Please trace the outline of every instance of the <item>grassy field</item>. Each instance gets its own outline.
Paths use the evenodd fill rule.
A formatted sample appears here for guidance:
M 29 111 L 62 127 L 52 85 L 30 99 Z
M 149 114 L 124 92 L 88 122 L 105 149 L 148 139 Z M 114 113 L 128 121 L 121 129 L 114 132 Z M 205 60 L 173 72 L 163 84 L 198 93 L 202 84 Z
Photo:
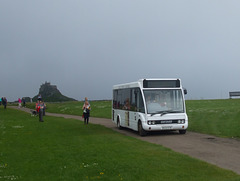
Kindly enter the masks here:
M 240 99 L 226 99 L 222 100 L 186 100 L 187 113 L 189 117 L 189 126 L 188 130 L 203 133 L 210 134 L 222 137 L 236 138 L 240 138 Z M 67 102 L 63 103 L 47 103 L 47 112 L 53 112 L 65 114 L 81 115 L 82 113 L 81 107 L 82 109 L 83 102 Z M 111 118 L 111 101 L 92 101 L 91 104 L 92 109 L 91 116 L 94 117 Z M 34 109 L 34 104 L 30 106 Z
M 46 103 L 47 105 L 47 112 L 58 113 L 65 114 L 78 115 L 82 115 L 82 110 L 83 102 L 81 101 L 73 101 L 75 102 L 71 102 L 53 103 Z M 91 109 L 92 109 L 91 114 L 92 117 L 107 118 L 111 119 L 111 110 L 112 108 L 111 101 L 107 100 L 105 101 L 90 101 Z M 27 104 L 27 107 L 34 109 L 35 108 L 35 104 L 33 103 L 31 104 Z
M 227 181 L 240 180 L 240 176 L 235 174 L 231 171 L 227 171 L 206 163 L 172 151 L 159 145 L 152 144 L 129 137 L 125 136 L 99 125 L 84 125 L 83 122 L 77 120 L 52 117 L 48 116 L 44 117 L 45 122 L 39 122 L 37 117 L 32 117 L 27 113 L 15 110 L 9 108 L 5 110 L 0 106 L 0 180 L 11 180 L 38 181 L 49 180 L 53 181 L 66 180 L 70 181 L 81 180 L 96 180 L 113 181 L 118 180 L 137 181 L 181 180 L 185 181 L 192 180 Z
M 189 130 L 203 133 L 210 134 L 223 137 L 236 138 L 240 138 L 240 99 L 228 99 L 224 100 L 194 100 L 190 101 L 190 100 L 186 101 L 187 111 L 189 118 Z

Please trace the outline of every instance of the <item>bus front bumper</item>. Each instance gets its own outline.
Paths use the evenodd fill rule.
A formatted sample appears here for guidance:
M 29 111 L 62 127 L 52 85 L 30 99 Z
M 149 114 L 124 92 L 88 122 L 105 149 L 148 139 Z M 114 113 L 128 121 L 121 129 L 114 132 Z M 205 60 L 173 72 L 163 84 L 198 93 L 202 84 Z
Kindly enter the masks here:
M 145 124 L 143 125 L 143 129 L 147 131 L 155 131 L 170 130 L 186 130 L 188 128 L 188 124 L 184 123 L 186 124 L 172 124 L 156 125 L 151 125 Z

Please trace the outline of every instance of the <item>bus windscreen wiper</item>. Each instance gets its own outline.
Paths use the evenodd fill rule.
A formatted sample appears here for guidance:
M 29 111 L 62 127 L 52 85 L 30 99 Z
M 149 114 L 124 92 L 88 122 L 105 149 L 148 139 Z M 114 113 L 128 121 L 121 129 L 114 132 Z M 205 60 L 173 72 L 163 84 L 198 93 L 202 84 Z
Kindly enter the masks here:
M 169 113 L 179 113 L 183 112 L 181 111 L 168 110 L 164 111 L 158 111 L 154 113 L 151 114 L 151 116 L 155 115 L 156 114 L 160 114 L 160 116 L 162 116 Z

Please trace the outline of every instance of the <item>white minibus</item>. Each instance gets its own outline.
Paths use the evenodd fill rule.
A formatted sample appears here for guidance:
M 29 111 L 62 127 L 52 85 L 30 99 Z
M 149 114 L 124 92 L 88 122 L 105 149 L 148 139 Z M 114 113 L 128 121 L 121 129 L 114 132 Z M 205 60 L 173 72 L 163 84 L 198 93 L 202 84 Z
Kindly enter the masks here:
M 185 134 L 188 127 L 188 117 L 186 113 L 186 109 L 184 96 L 187 92 L 186 89 L 183 89 L 180 79 L 140 79 L 139 81 L 123 84 L 113 86 L 112 116 L 112 120 L 117 126 L 120 130 L 123 127 L 138 131 L 141 136 L 145 136 L 148 132 L 152 131 L 171 130 L 178 130 L 180 134 Z

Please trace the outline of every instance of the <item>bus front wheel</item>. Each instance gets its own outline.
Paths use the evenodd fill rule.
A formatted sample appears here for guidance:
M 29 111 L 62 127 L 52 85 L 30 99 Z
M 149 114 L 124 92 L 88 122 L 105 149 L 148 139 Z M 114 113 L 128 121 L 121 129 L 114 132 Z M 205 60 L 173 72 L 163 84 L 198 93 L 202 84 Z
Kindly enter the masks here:
M 180 135 L 181 134 L 185 134 L 186 132 L 186 130 L 179 130 Z
M 140 136 L 146 136 L 147 132 L 143 129 L 141 121 L 139 121 L 138 124 L 138 131 Z

